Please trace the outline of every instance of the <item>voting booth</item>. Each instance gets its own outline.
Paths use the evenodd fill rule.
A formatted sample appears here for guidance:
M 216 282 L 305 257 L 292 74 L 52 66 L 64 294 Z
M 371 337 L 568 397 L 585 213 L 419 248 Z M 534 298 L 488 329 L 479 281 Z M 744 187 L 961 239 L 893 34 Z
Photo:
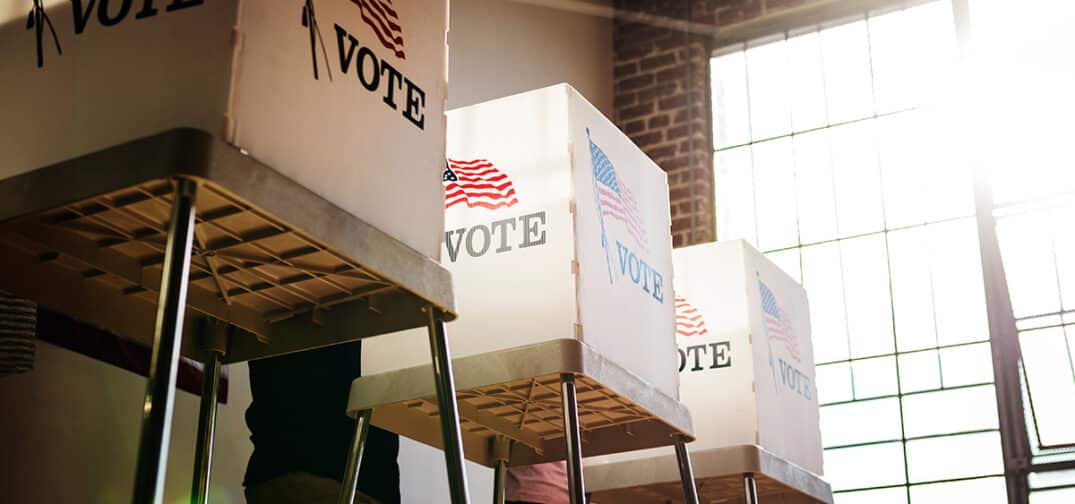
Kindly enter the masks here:
M 210 133 L 427 256 L 436 258 L 440 248 L 440 185 L 435 175 L 443 165 L 447 52 L 446 42 L 448 2 L 411 0 L 356 2 L 348 0 L 179 0 L 121 1 L 12 0 L 0 14 L 0 58 L 5 90 L 0 99 L 6 119 L 0 126 L 0 179 L 173 128 L 194 128 Z M 400 211 L 393 199 L 407 197 L 407 211 Z
M 448 160 L 443 172 L 445 221 L 441 258 L 452 273 L 463 316 L 449 326 L 467 459 L 497 468 L 568 459 L 572 493 L 581 497 L 580 457 L 682 443 L 690 439 L 690 414 L 677 400 L 679 385 L 675 363 L 662 357 L 676 354 L 668 184 L 665 173 L 608 120 L 570 86 L 561 84 L 448 112 Z M 411 378 L 424 375 L 428 361 L 422 332 L 367 343 L 363 348 L 363 376 L 353 382 L 349 413 L 370 416 L 372 424 L 436 446 L 437 439 L 420 425 L 434 412 L 422 398 L 430 395 L 427 385 Z M 580 430 L 587 443 L 578 444 Z
M 766 492 L 793 491 L 797 488 L 815 501 L 832 500 L 827 485 L 816 476 L 823 473 L 818 406 L 807 294 L 799 283 L 743 240 L 689 246 L 674 251 L 677 356 L 681 400 L 690 407 L 695 420 L 697 440 L 690 445 L 702 496 L 722 485 L 706 485 L 705 479 L 716 472 L 755 473 Z M 666 468 L 660 469 L 662 454 L 651 450 L 607 456 L 587 466 L 587 478 L 593 482 L 593 491 L 609 490 L 604 500 L 631 502 L 630 492 L 615 494 L 645 482 L 669 481 L 669 492 L 675 490 L 669 479 L 672 461 L 663 456 Z M 646 489 L 633 488 L 636 497 Z
M 653 356 L 675 353 L 669 201 L 667 175 L 596 109 L 568 85 L 558 85 L 451 111 L 448 115 L 448 163 L 444 172 L 445 231 L 442 236 L 441 262 L 452 272 L 464 317 L 451 325 L 450 340 L 454 358 L 560 339 L 579 340 L 673 398 L 679 389 L 676 370 Z M 401 338 L 368 343 L 363 350 L 363 370 L 366 375 L 427 363 L 424 336 L 420 331 Z
M 450 275 L 438 262 L 442 239 L 445 126 L 447 1 L 387 0 L 176 0 L 116 1 L 13 0 L 0 9 L 0 74 L 3 78 L 0 131 L 0 288 L 66 315 L 153 346 L 133 502 L 160 502 L 179 354 L 207 364 L 192 501 L 206 500 L 219 366 L 426 326 L 433 357 L 440 420 L 454 502 L 465 502 L 465 485 L 450 363 L 443 323 L 456 317 Z

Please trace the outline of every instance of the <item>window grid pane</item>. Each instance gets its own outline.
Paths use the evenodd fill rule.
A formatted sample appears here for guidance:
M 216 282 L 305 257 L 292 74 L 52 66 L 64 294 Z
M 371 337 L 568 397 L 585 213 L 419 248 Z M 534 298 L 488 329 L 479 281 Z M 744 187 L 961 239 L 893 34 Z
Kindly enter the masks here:
M 742 46 L 713 59 L 713 90 L 735 89 L 745 79 L 745 99 L 737 104 L 723 103 L 730 91 L 714 97 L 716 153 L 718 239 L 744 238 L 763 251 L 809 291 L 826 472 L 840 502 L 933 502 L 945 495 L 983 494 L 1003 485 L 999 439 L 970 172 L 942 139 L 947 127 L 942 106 L 955 56 L 955 40 L 949 0 L 940 1 Z M 1071 294 L 1062 305 L 1075 307 L 1075 262 L 1055 266 L 1069 273 Z M 1074 232 L 1068 241 L 1054 240 L 1075 252 Z

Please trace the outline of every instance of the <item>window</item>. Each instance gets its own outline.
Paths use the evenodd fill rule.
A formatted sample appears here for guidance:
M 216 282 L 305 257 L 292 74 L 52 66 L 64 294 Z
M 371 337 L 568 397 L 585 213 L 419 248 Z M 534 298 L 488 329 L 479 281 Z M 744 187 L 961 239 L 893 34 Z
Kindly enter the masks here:
M 733 46 L 717 52 L 712 60 L 717 222 L 718 240 L 745 238 L 801 282 L 809 292 L 826 473 L 840 503 L 1002 502 L 1005 494 L 985 300 L 976 229 L 972 171 L 951 138 L 957 49 L 952 7 L 948 1 L 935 1 Z
M 1075 152 L 1070 148 L 1071 120 L 1075 112 L 1075 61 L 1069 54 L 1075 43 L 1075 2 L 1044 0 L 936 0 L 724 48 L 712 58 L 717 239 L 745 238 L 803 284 L 809 291 L 826 472 L 840 503 L 1003 502 L 1006 498 L 975 210 L 974 174 L 989 183 L 1001 255 L 1019 338 L 1024 406 L 1033 459 L 1028 479 L 1032 503 L 1070 502 L 1075 494 L 1075 245 Z M 954 23 L 953 4 L 969 9 L 969 22 Z M 962 61 L 958 56 L 957 23 L 965 42 Z
M 1075 37 L 1070 27 L 1075 21 L 1075 3 L 1046 0 L 1023 1 L 1014 9 L 1008 0 L 971 0 L 970 9 L 974 37 L 971 56 L 974 83 L 978 83 L 973 102 L 997 104 L 972 120 L 979 127 L 970 133 L 990 148 L 974 152 L 976 162 L 990 178 L 997 235 L 1019 338 L 1024 406 L 1033 464 L 1066 463 L 1069 469 L 1030 473 L 1031 503 L 1075 502 L 1075 470 L 1070 469 L 1075 456 L 1075 227 L 1075 153 L 1070 149 L 1071 118 L 1075 116 L 1075 63 L 1069 56 Z

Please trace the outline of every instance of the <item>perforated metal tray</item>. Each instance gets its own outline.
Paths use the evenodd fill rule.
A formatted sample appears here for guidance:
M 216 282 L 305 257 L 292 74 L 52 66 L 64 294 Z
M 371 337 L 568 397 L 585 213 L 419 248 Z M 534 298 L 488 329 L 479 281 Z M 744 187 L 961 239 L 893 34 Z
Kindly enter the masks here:
M 831 486 L 818 476 L 755 445 L 742 445 L 699 451 L 691 451 L 691 455 L 700 504 L 744 502 L 744 473 L 754 473 L 760 503 L 833 504 Z M 586 486 L 594 502 L 624 504 L 683 503 L 683 497 L 675 456 L 670 455 L 601 464 L 584 465 Z
M 514 440 L 508 465 L 524 465 L 565 459 L 565 450 L 560 385 L 560 374 L 575 375 L 584 457 L 674 444 L 678 439 L 693 440 L 691 418 L 686 407 L 577 340 L 564 339 L 455 359 L 453 365 L 466 458 L 486 466 L 495 466 L 498 441 Z M 372 424 L 436 447 L 441 445 L 431 366 L 419 366 L 355 379 L 352 389 L 347 413 L 354 415 L 363 410 L 373 409 Z
M 187 318 L 204 314 L 233 324 L 246 331 L 231 339 L 223 361 L 229 363 L 276 355 L 426 325 L 426 307 L 442 311 L 447 319 L 455 318 L 450 274 L 440 265 L 259 162 L 203 132 L 183 128 L 148 137 L 0 181 L 0 288 L 35 300 L 48 307 L 133 339 L 151 343 L 174 179 L 195 179 L 199 187 L 196 200 L 197 220 L 190 270 Z M 194 338 L 184 337 L 183 354 L 204 361 L 204 352 Z M 186 323 L 188 334 L 196 324 Z

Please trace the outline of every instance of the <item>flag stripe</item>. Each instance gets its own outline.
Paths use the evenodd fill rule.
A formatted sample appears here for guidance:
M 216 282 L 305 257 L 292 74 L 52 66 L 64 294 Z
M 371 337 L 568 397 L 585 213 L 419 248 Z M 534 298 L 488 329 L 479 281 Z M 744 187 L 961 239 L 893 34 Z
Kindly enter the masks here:
M 380 3 L 375 0 L 363 0 L 366 4 L 370 6 L 374 12 L 375 17 L 382 22 L 382 28 L 384 24 L 395 34 L 401 31 L 401 27 L 392 20 L 384 10 Z M 402 45 L 402 39 L 401 36 L 395 40 Z
M 462 165 L 470 165 L 482 163 L 490 163 L 487 159 L 463 160 L 448 159 L 451 164 Z
M 494 189 L 498 191 L 504 191 L 508 188 L 513 188 L 513 183 L 509 180 L 501 184 L 492 184 L 464 183 L 451 182 L 444 187 L 447 189 L 454 189 L 458 188 L 463 189 Z
M 457 173 L 457 177 L 459 181 L 474 182 L 496 182 L 508 178 L 502 172 L 498 175 L 492 174 L 489 176 L 482 177 L 476 176 L 464 176 Z
M 445 195 L 448 197 L 455 197 L 461 195 L 463 195 L 469 198 L 486 197 L 495 199 L 498 198 L 507 198 L 516 194 L 514 188 L 513 188 L 504 193 L 496 192 L 469 192 L 463 189 L 461 189 Z
M 493 165 L 490 163 L 484 163 L 472 166 L 458 165 L 452 163 L 451 165 L 452 169 L 460 172 L 474 175 L 479 174 L 484 174 L 494 170 L 489 170 Z
M 392 17 L 398 20 L 398 14 L 390 6 L 391 0 L 386 1 L 384 0 L 376 0 L 387 13 Z
M 759 279 L 760 297 L 764 315 L 766 332 L 769 339 L 783 343 L 790 355 L 797 361 L 800 357 L 800 349 L 789 322 L 776 300 L 775 295 L 769 287 Z
M 507 202 L 503 201 L 493 204 L 481 201 L 476 201 L 472 202 L 464 199 L 460 199 L 446 204 L 446 209 L 456 204 L 465 202 L 467 204 L 468 208 L 481 207 L 488 209 L 496 209 L 504 207 L 509 207 L 518 203 L 517 198 Z
M 509 176 L 495 167 L 492 163 L 484 159 L 478 159 L 469 161 L 449 159 L 443 176 L 445 191 L 445 209 L 464 202 L 468 208 L 480 207 L 490 209 L 509 207 L 518 203 L 514 186 Z
M 708 330 L 702 314 L 683 297 L 675 297 L 676 321 L 676 331 L 678 335 L 686 337 L 707 334 Z
M 402 49 L 403 40 L 401 36 L 396 36 L 393 38 L 392 34 L 388 27 L 384 27 L 382 32 L 383 23 L 379 18 L 375 22 L 366 12 L 373 12 L 372 7 L 366 7 L 365 4 L 368 0 L 350 0 L 354 3 L 359 6 L 361 17 L 365 23 L 371 27 L 379 40 L 384 47 L 394 52 L 397 57 L 405 60 L 405 55 Z
M 403 41 L 399 26 L 388 21 L 379 7 L 375 0 L 360 0 L 364 7 L 363 12 L 368 13 L 372 20 L 376 22 L 379 26 L 375 27 L 386 38 L 397 44 L 402 45 Z

